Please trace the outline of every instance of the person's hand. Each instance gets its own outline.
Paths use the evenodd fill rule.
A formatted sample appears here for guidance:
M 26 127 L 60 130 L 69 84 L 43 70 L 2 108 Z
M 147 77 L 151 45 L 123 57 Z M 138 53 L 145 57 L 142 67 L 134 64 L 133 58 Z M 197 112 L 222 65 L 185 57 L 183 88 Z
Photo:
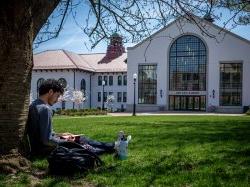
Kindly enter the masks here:
M 75 137 L 70 135 L 67 139 L 67 141 L 74 142 L 75 141 Z

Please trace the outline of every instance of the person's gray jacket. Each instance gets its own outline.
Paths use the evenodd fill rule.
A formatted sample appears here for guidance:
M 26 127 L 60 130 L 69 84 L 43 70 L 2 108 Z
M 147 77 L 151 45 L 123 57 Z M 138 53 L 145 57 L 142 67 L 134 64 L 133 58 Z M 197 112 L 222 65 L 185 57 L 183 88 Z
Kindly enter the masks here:
M 27 131 L 29 138 L 31 147 L 31 151 L 38 152 L 45 147 L 52 146 L 54 146 L 61 142 L 62 142 L 66 141 L 61 139 L 57 136 L 56 136 L 52 129 L 52 111 L 50 107 L 44 103 L 41 99 L 36 99 L 38 100 L 33 101 L 29 108 L 29 112 L 27 124 Z

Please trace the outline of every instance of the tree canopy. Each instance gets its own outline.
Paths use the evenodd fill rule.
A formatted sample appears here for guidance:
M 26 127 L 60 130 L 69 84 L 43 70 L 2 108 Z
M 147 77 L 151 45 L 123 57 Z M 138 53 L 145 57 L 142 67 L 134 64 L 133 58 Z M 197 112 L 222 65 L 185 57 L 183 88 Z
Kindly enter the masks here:
M 77 25 L 81 28 L 84 33 L 88 35 L 92 44 L 93 48 L 101 41 L 109 38 L 112 34 L 117 32 L 124 37 L 124 41 L 137 42 L 150 35 L 159 29 L 165 26 L 171 21 L 178 17 L 184 17 L 187 19 L 194 20 L 191 15 L 202 17 L 211 21 L 225 19 L 224 25 L 225 29 L 230 24 L 234 26 L 241 24 L 249 24 L 249 1 L 245 0 L 211 0 L 207 1 L 195 0 L 128 0 L 111 0 L 107 1 L 95 0 L 61 0 L 56 10 L 49 18 L 44 25 L 36 39 L 35 44 L 39 44 L 57 36 L 63 27 L 63 25 L 69 15 L 73 16 Z M 230 10 L 230 17 L 225 18 L 221 10 Z M 57 26 L 52 24 L 56 18 L 57 20 Z

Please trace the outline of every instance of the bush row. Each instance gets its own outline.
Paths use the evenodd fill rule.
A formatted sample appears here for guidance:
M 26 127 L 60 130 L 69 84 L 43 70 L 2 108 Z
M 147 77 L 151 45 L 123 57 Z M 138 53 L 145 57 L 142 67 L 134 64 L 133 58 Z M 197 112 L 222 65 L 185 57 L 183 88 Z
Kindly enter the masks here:
M 249 110 L 245 113 L 248 115 L 250 115 L 250 109 L 247 109 Z
M 94 115 L 106 115 L 107 113 L 107 111 L 106 110 L 94 109 L 78 109 L 80 110 L 74 109 L 65 109 L 61 110 L 62 109 L 58 110 L 55 113 L 59 115 L 75 116 L 79 116 Z

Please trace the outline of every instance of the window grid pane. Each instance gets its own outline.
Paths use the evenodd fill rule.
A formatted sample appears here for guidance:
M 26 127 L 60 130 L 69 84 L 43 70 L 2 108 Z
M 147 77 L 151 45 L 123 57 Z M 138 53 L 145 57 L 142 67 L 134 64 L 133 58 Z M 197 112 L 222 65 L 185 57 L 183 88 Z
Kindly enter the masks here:
M 126 102 L 127 100 L 127 92 L 123 92 L 123 102 Z
M 169 87 L 171 91 L 205 91 L 206 89 L 206 49 L 204 44 L 199 38 L 190 35 L 186 35 L 181 37 L 175 41 L 171 47 L 170 52 L 169 76 Z
M 101 92 L 98 92 L 98 102 L 101 102 Z
M 98 86 L 101 86 L 102 84 L 102 76 L 98 76 Z
M 104 76 L 105 85 L 109 84 L 108 83 L 108 77 L 106 76 Z
M 127 75 L 124 75 L 123 78 L 123 85 L 127 85 Z
M 121 102 L 122 100 L 122 92 L 117 92 L 117 102 Z
M 242 64 L 240 63 L 224 63 L 220 64 L 220 105 L 223 106 L 241 106 L 242 104 Z
M 119 86 L 122 85 L 122 76 L 120 76 L 122 75 L 118 76 L 118 84 Z
M 138 83 L 138 103 L 141 104 L 156 104 L 157 92 L 157 75 L 156 70 L 157 66 L 155 65 L 139 65 L 138 70 L 139 68 Z
M 113 84 L 113 76 L 109 76 L 109 85 L 112 86 Z
M 85 79 L 82 79 L 81 82 L 81 90 L 85 95 L 86 89 L 86 83 Z

